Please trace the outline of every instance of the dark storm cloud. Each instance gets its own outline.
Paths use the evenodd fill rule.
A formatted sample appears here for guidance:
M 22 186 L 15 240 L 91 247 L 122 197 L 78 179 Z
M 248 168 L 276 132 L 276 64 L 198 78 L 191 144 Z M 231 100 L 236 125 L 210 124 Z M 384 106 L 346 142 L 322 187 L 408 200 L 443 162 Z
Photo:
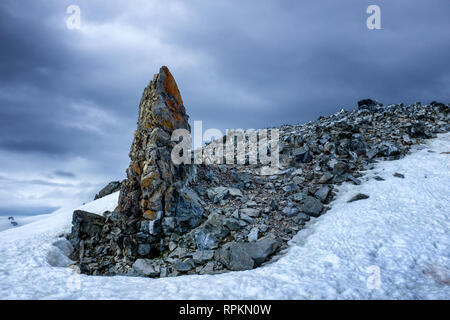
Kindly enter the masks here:
M 66 148 L 64 148 L 55 144 L 52 144 L 52 142 L 37 140 L 2 140 L 0 143 L 0 148 L 8 151 L 23 152 L 40 152 L 51 155 L 64 153 L 70 151 Z
M 51 172 L 60 178 L 79 179 L 85 167 L 60 171 L 55 168 L 68 168 L 66 162 L 78 157 L 83 165 L 96 174 L 95 181 L 80 180 L 75 182 L 100 184 L 123 177 L 128 161 L 128 152 L 136 122 L 138 105 L 143 89 L 162 64 L 168 65 L 177 80 L 191 120 L 203 120 L 203 128 L 255 128 L 304 122 L 346 108 L 353 108 L 359 98 L 373 97 L 386 104 L 392 103 L 439 100 L 449 103 L 450 67 L 448 61 L 450 54 L 450 4 L 449 0 L 415 1 L 400 0 L 382 1 L 349 0 L 295 1 L 117 1 L 22 1 L 2 0 L 0 7 L 0 156 L 7 154 L 11 166 L 0 170 L 12 172 L 16 169 L 26 170 L 28 161 L 38 162 L 44 172 Z M 380 5 L 382 14 L 382 30 L 367 30 L 366 25 L 366 7 L 371 4 Z M 81 30 L 66 29 L 66 8 L 73 3 L 81 7 Z
M 0 50 L 0 149 L 17 152 L 38 152 L 54 156 L 68 156 L 79 155 L 90 157 L 94 151 L 98 153 L 98 145 L 109 142 L 94 137 L 108 132 L 101 123 L 87 124 L 82 114 L 87 110 L 72 107 L 76 105 L 83 105 L 92 109 L 99 102 L 98 110 L 107 109 L 111 117 L 124 110 L 124 104 L 138 98 L 122 97 L 123 93 L 108 88 L 108 79 L 102 79 L 97 83 L 90 82 L 93 73 L 101 71 L 103 56 L 88 56 L 72 48 L 77 41 L 77 35 L 69 32 L 65 27 L 66 11 L 67 4 L 58 1 L 43 3 L 32 1 L 18 3 L 6 0 L 0 7 L 0 40 L 4 49 Z M 123 124 L 127 124 L 127 117 L 123 115 Z M 118 131 L 112 124 L 111 129 Z M 134 117 L 131 112 L 128 117 Z
M 236 123 L 243 126 L 287 122 L 291 123 L 305 121 L 337 110 L 341 107 L 354 107 L 358 99 L 369 96 L 377 98 L 387 103 L 421 100 L 427 102 L 434 98 L 448 100 L 449 68 L 445 58 L 450 54 L 450 41 L 442 41 L 443 36 L 448 39 L 450 20 L 442 8 L 450 8 L 449 2 L 441 1 L 411 3 L 404 1 L 377 2 L 382 7 L 383 30 L 370 31 L 365 26 L 367 16 L 364 11 L 371 2 L 357 1 L 332 2 L 328 1 L 297 1 L 282 9 L 274 2 L 261 2 L 266 5 L 254 9 L 249 5 L 232 15 L 233 5 L 223 7 L 210 5 L 212 13 L 208 15 L 204 13 L 193 28 L 184 27 L 176 35 L 178 40 L 187 39 L 192 40 L 186 44 L 207 51 L 219 61 L 216 72 L 217 76 L 268 103 L 260 103 L 259 107 L 248 105 L 241 105 L 238 99 L 231 99 L 218 104 L 220 120 L 234 118 Z M 200 102 L 203 98 L 198 91 L 194 98 L 201 107 L 209 108 Z M 210 33 L 199 31 L 206 25 L 211 25 L 215 32 Z M 236 106 L 240 109 L 233 113 L 229 112 Z M 238 117 L 238 113 L 249 116 Z M 250 114 L 252 107 L 257 110 Z M 226 92 L 228 97 L 234 92 Z

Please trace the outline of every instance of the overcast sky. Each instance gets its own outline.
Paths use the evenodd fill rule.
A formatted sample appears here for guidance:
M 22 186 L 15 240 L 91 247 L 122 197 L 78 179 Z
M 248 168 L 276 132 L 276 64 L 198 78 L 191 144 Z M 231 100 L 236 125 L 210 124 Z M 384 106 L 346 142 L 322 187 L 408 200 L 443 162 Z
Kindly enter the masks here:
M 254 0 L 153 1 L 75 0 L 20 1 L 0 0 L 0 214 L 18 214 L 45 213 L 65 204 L 76 205 L 91 199 L 99 188 L 110 181 L 123 179 L 129 162 L 128 153 L 136 125 L 138 106 L 144 88 L 163 64 L 167 65 L 176 79 L 191 121 L 202 120 L 204 128 L 257 128 L 306 122 L 339 110 L 354 108 L 358 99 L 372 97 L 384 103 L 450 101 L 450 0 L 391 0 L 387 1 L 343 0 L 274 1 Z M 370 30 L 366 27 L 367 7 L 375 3 L 381 7 L 381 30 Z M 69 5 L 78 5 L 81 10 L 81 29 L 69 30 L 65 22 L 70 15 L 65 12 Z

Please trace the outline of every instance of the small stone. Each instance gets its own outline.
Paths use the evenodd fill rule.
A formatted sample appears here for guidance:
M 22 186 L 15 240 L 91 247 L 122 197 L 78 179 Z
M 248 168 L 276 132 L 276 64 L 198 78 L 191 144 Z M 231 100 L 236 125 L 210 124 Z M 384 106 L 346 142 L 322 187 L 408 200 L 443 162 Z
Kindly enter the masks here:
M 333 153 L 335 149 L 335 144 L 331 142 L 327 142 L 327 144 L 326 142 L 323 148 L 323 151 L 328 154 Z
M 303 172 L 304 171 L 300 168 L 299 168 L 295 170 L 290 174 L 293 176 L 297 175 L 301 175 Z
M 309 196 L 307 196 L 304 200 L 303 202 L 302 211 L 307 214 L 314 217 L 318 217 L 322 211 L 323 209 L 323 204 L 317 199 L 313 197 Z
M 181 272 L 185 272 L 190 271 L 193 267 L 191 263 L 182 261 L 177 261 L 173 266 L 175 270 Z
M 259 232 L 258 228 L 254 227 L 254 229 L 253 227 L 247 237 L 249 242 L 256 241 L 258 238 L 258 232 Z
M 230 196 L 234 198 L 237 197 L 243 197 L 243 195 L 241 191 L 242 190 L 240 190 L 236 188 L 228 188 L 229 197 Z
M 319 180 L 319 183 L 324 184 L 328 182 L 333 178 L 333 174 L 329 173 L 331 172 L 327 172 L 323 174 Z
M 215 176 L 213 171 L 209 170 L 211 171 L 208 171 L 205 175 L 206 180 L 210 181 L 214 181 Z
M 292 183 L 290 184 L 289 184 L 285 186 L 281 189 L 284 189 L 282 190 L 288 193 L 292 192 L 297 190 L 297 186 L 293 183 Z
M 194 262 L 194 263 L 201 264 L 205 262 L 209 261 L 213 258 L 215 253 L 214 250 L 201 250 L 197 251 L 192 254 L 192 258 Z
M 297 214 L 295 218 L 298 218 L 304 221 L 308 221 L 310 220 L 310 216 L 304 213 L 301 212 Z
M 320 188 L 314 193 L 314 196 L 320 200 L 322 202 L 324 202 L 328 196 L 331 190 L 329 186 L 324 186 Z
M 293 218 L 292 221 L 297 224 L 303 226 L 305 223 L 305 221 L 297 216 Z
M 299 211 L 297 207 L 285 207 L 282 212 L 283 212 L 286 216 L 291 217 L 297 214 L 298 214 Z
M 380 146 L 380 150 L 379 153 L 380 153 L 384 156 L 388 157 L 390 156 L 394 156 L 399 154 L 399 148 L 395 145 L 391 143 L 387 142 L 383 142 Z
M 177 244 L 175 242 L 171 241 L 169 244 L 169 250 L 172 251 L 176 249 L 177 248 Z
M 195 243 L 198 249 L 203 250 L 216 249 L 218 245 L 217 239 L 211 234 L 204 229 L 197 229 L 194 237 L 195 239 Z
M 399 178 L 404 179 L 405 177 L 403 174 L 399 173 L 397 173 L 397 172 L 393 174 L 393 176 Z
M 361 185 L 362 181 L 361 183 L 361 180 L 358 179 L 349 174 L 348 176 L 347 174 L 347 179 L 351 181 L 356 185 Z
M 225 187 L 214 187 L 216 188 L 211 188 L 207 190 L 207 195 L 209 199 L 210 200 L 214 203 L 217 203 L 226 198 L 227 194 L 227 188 Z
M 148 233 L 142 232 L 138 232 L 136 235 L 136 239 L 139 244 L 151 243 L 154 242 L 155 239 L 150 235 Z
M 149 254 L 150 252 L 150 248 L 151 248 L 149 244 L 139 244 L 138 249 L 138 254 L 142 256 L 145 256 Z
M 274 210 L 278 210 L 279 208 L 277 201 L 274 199 L 272 199 L 270 203 L 270 207 Z
M 148 259 L 137 259 L 133 264 L 132 268 L 137 272 L 143 275 L 152 277 L 156 277 L 160 274 L 160 270 L 153 265 L 152 260 Z
M 249 216 L 244 213 L 241 213 L 240 216 L 240 220 L 243 221 L 244 221 L 249 224 L 253 224 L 254 222 L 254 220 Z
M 298 201 L 302 201 L 308 196 L 304 193 L 301 192 L 297 193 L 292 196 L 293 200 Z
M 168 273 L 168 271 L 166 267 L 161 267 L 160 270 L 160 275 L 158 275 L 162 278 L 167 277 Z
M 348 172 L 349 168 L 348 165 L 342 162 L 338 162 L 334 164 L 333 169 L 333 174 L 338 175 L 342 175 L 347 172 Z
M 61 239 L 63 240 L 59 240 L 53 243 L 52 245 L 60 249 L 64 254 L 64 255 L 69 256 L 73 253 L 74 248 L 73 247 L 69 241 L 65 239 Z
M 251 200 L 250 200 L 245 203 L 247 206 L 248 207 L 253 208 L 257 207 L 257 203 L 255 201 Z
M 230 197 L 234 198 L 239 197 L 243 197 L 242 193 L 239 189 L 235 188 L 221 187 L 214 187 L 216 188 L 211 188 L 207 190 L 207 195 L 210 200 L 214 203 L 218 203 L 222 201 L 222 200 L 226 200 Z
M 367 151 L 366 155 L 368 159 L 372 159 L 373 158 L 377 155 L 379 151 L 378 148 L 374 147 L 376 148 L 373 148 L 368 151 Z
M 358 194 L 354 196 L 349 200 L 348 201 L 349 203 L 352 202 L 361 200 L 366 199 L 370 198 L 369 197 L 368 195 L 360 193 L 358 193 Z
M 212 274 L 214 271 L 214 263 L 211 261 L 209 261 L 202 269 L 199 273 L 202 274 Z
M 302 185 L 305 180 L 302 176 L 294 176 L 292 179 L 293 183 L 297 185 L 298 187 L 298 185 Z
M 247 216 L 255 218 L 259 216 L 261 211 L 260 209 L 248 208 L 244 208 L 246 209 L 240 209 L 241 218 L 242 220 L 242 215 L 247 215 Z
M 293 157 L 295 160 L 295 161 L 303 163 L 308 163 L 313 160 L 312 159 L 311 155 L 308 149 L 304 148 L 301 148 L 293 150 Z
M 274 190 L 275 189 L 275 185 L 271 182 L 270 182 L 266 184 L 265 183 L 265 188 L 270 190 Z
M 224 224 L 226 227 L 232 231 L 236 231 L 240 229 L 240 227 L 239 223 L 236 219 L 232 218 L 228 218 L 224 220 Z

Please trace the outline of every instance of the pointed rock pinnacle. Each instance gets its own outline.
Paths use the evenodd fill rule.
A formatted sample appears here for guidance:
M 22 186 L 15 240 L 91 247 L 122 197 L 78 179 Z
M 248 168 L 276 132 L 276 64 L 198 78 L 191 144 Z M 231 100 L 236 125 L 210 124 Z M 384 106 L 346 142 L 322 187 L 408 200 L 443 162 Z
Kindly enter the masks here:
M 192 173 L 192 166 L 182 165 L 174 165 L 170 156 L 174 144 L 171 140 L 171 133 L 177 129 L 185 129 L 190 131 L 188 119 L 178 87 L 172 75 L 167 67 L 163 66 L 150 83 L 145 89 L 139 107 L 139 115 L 133 143 L 129 154 L 131 161 L 127 173 L 127 177 L 122 186 L 119 198 L 119 210 L 129 216 L 133 216 L 150 222 L 150 234 L 157 234 L 162 230 L 164 218 L 168 232 L 178 228 L 176 221 L 177 213 L 175 209 L 179 206 L 180 199 L 184 183 Z

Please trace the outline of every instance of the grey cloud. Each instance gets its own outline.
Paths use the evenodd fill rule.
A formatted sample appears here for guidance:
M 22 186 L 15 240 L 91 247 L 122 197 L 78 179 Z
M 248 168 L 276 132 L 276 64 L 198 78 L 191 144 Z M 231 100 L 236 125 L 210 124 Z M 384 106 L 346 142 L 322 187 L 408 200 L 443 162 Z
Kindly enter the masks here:
M 19 152 L 40 152 L 51 155 L 65 153 L 70 150 L 60 145 L 54 144 L 51 142 L 39 140 L 2 140 L 0 143 L 0 148 L 8 151 Z
M 77 176 L 74 173 L 66 171 L 60 170 L 55 170 L 53 173 L 57 176 L 68 178 L 74 178 Z
M 37 179 L 32 179 L 34 180 L 24 181 L 20 181 L 20 183 L 25 183 L 39 185 L 48 186 L 61 187 L 65 187 L 65 188 L 69 187 L 73 187 L 73 184 L 63 183 L 57 183 L 43 180 Z
M 34 185 L 49 186 L 56 187 L 71 188 L 75 186 L 75 185 L 68 183 L 59 183 L 41 179 L 28 179 L 30 180 L 24 179 L 18 179 L 0 176 L 0 180 L 10 184 L 23 185 Z

